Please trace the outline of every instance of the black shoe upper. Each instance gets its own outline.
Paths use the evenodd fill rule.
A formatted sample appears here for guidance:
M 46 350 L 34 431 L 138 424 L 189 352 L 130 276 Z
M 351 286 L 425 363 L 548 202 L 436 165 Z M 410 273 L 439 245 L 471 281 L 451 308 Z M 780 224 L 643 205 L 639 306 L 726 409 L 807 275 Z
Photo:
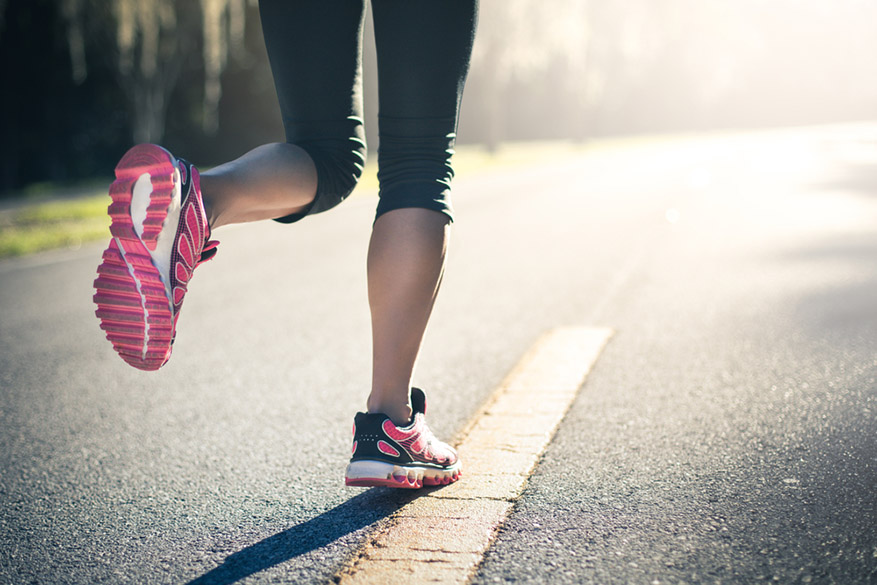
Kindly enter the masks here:
M 414 462 L 406 448 L 388 436 L 384 428 L 385 421 L 389 421 L 393 424 L 389 417 L 382 413 L 368 413 L 360 412 L 355 415 L 354 422 L 353 453 L 350 461 L 365 460 L 376 460 L 389 462 L 399 465 L 404 465 Z M 418 414 L 425 415 L 426 405 L 425 393 L 419 388 L 411 388 L 412 420 L 410 424 L 414 424 L 415 418 Z M 383 451 L 379 446 L 381 442 L 385 443 Z M 393 456 L 392 451 L 396 451 L 398 455 Z

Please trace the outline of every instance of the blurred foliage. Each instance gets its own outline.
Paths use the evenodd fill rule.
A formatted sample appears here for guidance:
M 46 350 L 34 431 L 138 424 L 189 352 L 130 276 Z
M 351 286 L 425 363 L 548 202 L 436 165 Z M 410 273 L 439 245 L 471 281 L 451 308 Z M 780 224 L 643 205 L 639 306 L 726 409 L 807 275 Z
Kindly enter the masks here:
M 88 241 L 107 238 L 110 220 L 106 212 L 109 201 L 105 185 L 78 188 L 78 194 L 66 199 L 56 200 L 50 198 L 57 193 L 58 186 L 50 183 L 36 183 L 26 189 L 26 196 L 0 212 L 0 258 L 22 255 L 61 247 L 76 247 Z M 582 154 L 582 147 L 556 141 L 541 143 L 509 143 L 498 152 L 489 152 L 478 146 L 460 146 L 456 155 L 455 168 L 459 177 L 487 171 L 549 161 Z M 376 196 L 378 187 L 376 159 L 372 158 L 367 163 L 355 196 Z M 603 147 L 591 143 L 588 148 Z
M 583 140 L 605 135 L 829 122 L 877 117 L 877 71 L 870 62 L 877 51 L 877 3 L 866 0 L 551 0 L 550 7 L 540 0 L 482 0 L 478 36 L 461 116 L 460 143 L 481 143 L 496 149 L 503 141 L 564 138 Z M 0 94 L 0 192 L 17 193 L 29 183 L 109 176 L 119 155 L 135 140 L 156 140 L 202 165 L 217 164 L 262 143 L 282 139 L 282 129 L 254 0 L 0 0 L 0 66 L 5 75 Z M 367 35 L 365 62 L 366 126 L 374 153 L 376 98 L 373 46 Z
M 53 201 L 26 206 L 8 214 L 16 226 L 22 227 L 94 218 L 106 215 L 108 199 L 104 188 L 94 195 L 74 199 Z
M 109 219 L 105 216 L 91 219 L 55 223 L 50 227 L 43 225 L 36 225 L 4 229 L 0 233 L 0 258 L 20 256 L 51 249 L 77 247 L 86 242 L 107 237 L 109 224 Z
M 0 258 L 23 255 L 39 251 L 63 247 L 78 246 L 84 242 L 107 237 L 110 220 L 106 213 L 108 199 L 103 189 L 99 193 L 74 199 L 43 202 L 36 202 L 0 212 Z

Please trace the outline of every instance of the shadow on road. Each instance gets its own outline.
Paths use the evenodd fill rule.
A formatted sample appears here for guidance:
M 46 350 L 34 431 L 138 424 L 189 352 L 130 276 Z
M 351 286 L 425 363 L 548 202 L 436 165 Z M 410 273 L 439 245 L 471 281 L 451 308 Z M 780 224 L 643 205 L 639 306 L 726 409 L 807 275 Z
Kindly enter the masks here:
M 385 518 L 426 492 L 414 490 L 395 490 L 387 488 L 373 488 L 314 518 L 269 537 L 227 557 L 221 565 L 192 581 L 188 585 L 216 585 L 231 584 L 257 573 L 270 568 L 327 545 L 336 540 Z

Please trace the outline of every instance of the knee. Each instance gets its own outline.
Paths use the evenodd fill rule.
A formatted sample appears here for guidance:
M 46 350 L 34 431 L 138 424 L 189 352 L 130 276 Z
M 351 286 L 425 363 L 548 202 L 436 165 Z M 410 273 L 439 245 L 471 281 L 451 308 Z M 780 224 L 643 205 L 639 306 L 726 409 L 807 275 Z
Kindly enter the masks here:
M 439 121 L 430 120 L 415 127 L 406 119 L 404 125 L 382 118 L 379 163 L 380 199 L 377 211 L 377 217 L 391 210 L 412 207 L 429 209 L 443 213 L 452 221 L 453 213 L 450 199 L 451 183 L 454 174 L 451 161 L 455 139 L 453 120 L 445 121 L 438 127 L 430 127 Z
M 310 155 L 316 168 L 318 180 L 317 193 L 311 213 L 316 213 L 330 209 L 345 200 L 355 188 L 362 174 L 367 152 L 365 142 L 352 139 L 342 141 L 330 140 L 301 141 L 296 143 Z
M 316 197 L 312 206 L 308 213 L 313 214 L 333 208 L 347 198 L 354 189 L 362 174 L 367 154 L 367 149 L 362 121 L 355 117 L 351 117 L 335 124 L 323 122 L 311 125 L 295 124 L 287 124 L 287 142 L 295 144 L 305 150 L 314 162 L 318 180 Z

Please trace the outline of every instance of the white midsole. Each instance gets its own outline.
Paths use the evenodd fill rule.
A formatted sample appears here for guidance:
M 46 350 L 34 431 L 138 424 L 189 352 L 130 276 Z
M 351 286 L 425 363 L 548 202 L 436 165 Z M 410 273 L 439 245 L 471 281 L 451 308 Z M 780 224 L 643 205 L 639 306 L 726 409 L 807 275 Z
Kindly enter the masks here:
M 170 277 L 172 253 L 179 224 L 182 199 L 180 174 L 176 161 L 172 158 L 172 163 L 174 167 L 174 188 L 162 228 L 157 237 L 154 251 L 148 251 L 153 264 L 157 269 L 168 299 L 171 312 L 173 315 L 173 300 Z M 143 224 L 146 218 L 147 209 L 150 204 L 153 187 L 150 174 L 145 172 L 137 180 L 132 190 L 132 197 L 130 207 L 130 212 L 134 229 L 138 237 L 142 239 L 143 229 Z
M 346 473 L 347 479 L 360 479 L 379 478 L 390 479 L 394 476 L 399 477 L 405 476 L 411 479 L 417 479 L 421 480 L 425 477 L 432 478 L 443 478 L 454 474 L 459 468 L 459 462 L 453 466 L 446 468 L 412 467 L 396 465 L 391 463 L 370 460 L 360 460 L 349 463 Z

